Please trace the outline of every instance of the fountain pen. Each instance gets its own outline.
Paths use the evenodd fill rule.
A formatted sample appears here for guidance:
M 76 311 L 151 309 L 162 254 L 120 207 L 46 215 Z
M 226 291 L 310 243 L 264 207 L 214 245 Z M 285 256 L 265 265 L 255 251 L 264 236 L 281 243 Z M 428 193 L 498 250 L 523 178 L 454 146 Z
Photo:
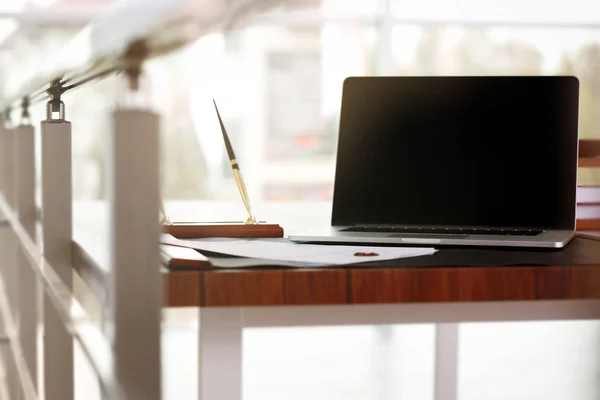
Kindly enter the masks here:
M 228 156 L 233 172 L 236 183 L 246 209 L 248 213 L 248 217 L 245 222 L 245 224 L 258 224 L 258 223 L 252 213 L 250 201 L 244 181 L 234 152 L 225 127 L 222 120 L 215 100 L 213 98 L 213 103 L 216 111 L 220 126 Z

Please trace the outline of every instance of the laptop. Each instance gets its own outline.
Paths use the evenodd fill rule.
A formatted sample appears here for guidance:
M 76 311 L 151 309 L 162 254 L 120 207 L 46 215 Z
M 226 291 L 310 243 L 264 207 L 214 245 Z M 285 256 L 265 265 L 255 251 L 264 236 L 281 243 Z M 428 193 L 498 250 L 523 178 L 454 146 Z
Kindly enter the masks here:
M 543 248 L 563 248 L 575 234 L 578 143 L 578 116 L 579 84 L 576 77 L 545 76 L 541 77 L 352 77 L 345 80 L 343 87 L 331 222 L 331 226 L 288 235 L 295 242 L 528 247 Z

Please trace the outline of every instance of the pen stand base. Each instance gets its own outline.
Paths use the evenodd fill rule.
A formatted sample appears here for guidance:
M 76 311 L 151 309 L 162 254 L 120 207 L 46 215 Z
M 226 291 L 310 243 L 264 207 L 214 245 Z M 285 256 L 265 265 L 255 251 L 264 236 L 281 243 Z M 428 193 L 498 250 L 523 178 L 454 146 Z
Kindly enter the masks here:
M 277 224 L 254 224 L 232 223 L 173 223 L 163 226 L 163 232 L 170 234 L 176 238 L 185 239 L 197 238 L 218 237 L 247 238 L 281 238 L 284 234 L 283 228 Z

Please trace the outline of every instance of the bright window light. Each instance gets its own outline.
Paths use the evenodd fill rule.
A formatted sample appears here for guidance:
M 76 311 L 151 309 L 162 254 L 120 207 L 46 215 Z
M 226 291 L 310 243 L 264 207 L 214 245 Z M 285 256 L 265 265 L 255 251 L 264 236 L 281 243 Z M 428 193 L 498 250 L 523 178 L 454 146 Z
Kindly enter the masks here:
M 41 8 L 46 8 L 52 5 L 52 4 L 56 3 L 57 0 L 33 0 L 32 2 L 34 6 Z
M 16 21 L 9 19 L 0 19 L 0 45 L 12 34 L 16 31 L 18 27 L 18 23 Z M 0 2 L 0 13 L 14 13 L 18 12 L 22 9 L 26 2 L 26 0 L 14 0 L 10 2 Z

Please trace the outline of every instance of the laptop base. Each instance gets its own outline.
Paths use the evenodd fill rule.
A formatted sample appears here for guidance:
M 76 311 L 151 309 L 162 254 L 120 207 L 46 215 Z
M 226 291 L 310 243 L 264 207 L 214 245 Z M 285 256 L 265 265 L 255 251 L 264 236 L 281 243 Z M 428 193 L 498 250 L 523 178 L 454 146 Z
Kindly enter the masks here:
M 408 246 L 420 245 L 437 246 L 465 246 L 498 247 L 543 248 L 553 249 L 562 248 L 575 236 L 575 232 L 566 230 L 548 230 L 534 236 L 522 235 L 485 235 L 475 234 L 471 235 L 443 234 L 407 234 L 372 232 L 345 232 L 349 227 L 327 227 L 322 229 L 294 234 L 289 234 L 288 239 L 295 242 L 303 242 L 337 244 L 403 245 Z

